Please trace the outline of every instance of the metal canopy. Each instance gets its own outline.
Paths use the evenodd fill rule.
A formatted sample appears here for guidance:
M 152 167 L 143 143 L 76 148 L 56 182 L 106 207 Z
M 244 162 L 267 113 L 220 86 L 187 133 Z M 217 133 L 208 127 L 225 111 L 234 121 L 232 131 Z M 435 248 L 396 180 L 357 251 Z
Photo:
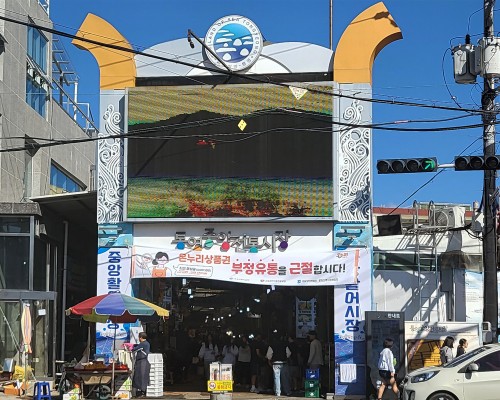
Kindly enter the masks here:
M 30 200 L 39 203 L 42 210 L 46 209 L 52 213 L 59 216 L 63 220 L 68 221 L 68 223 L 77 225 L 95 234 L 97 231 L 97 191 L 85 191 L 87 192 L 68 193 L 35 197 L 30 198 Z

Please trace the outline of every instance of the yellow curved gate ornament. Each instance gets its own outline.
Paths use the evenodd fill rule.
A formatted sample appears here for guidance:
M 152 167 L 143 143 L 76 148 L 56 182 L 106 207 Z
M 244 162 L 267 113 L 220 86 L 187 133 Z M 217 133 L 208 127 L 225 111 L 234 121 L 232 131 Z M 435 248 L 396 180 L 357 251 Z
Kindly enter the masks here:
M 345 30 L 336 48 L 334 60 L 334 70 L 333 74 L 334 80 L 339 83 L 372 83 L 372 70 L 374 61 L 379 52 L 387 45 L 397 40 L 402 39 L 402 33 L 387 9 L 383 3 L 379 2 L 364 11 L 355 18 Z

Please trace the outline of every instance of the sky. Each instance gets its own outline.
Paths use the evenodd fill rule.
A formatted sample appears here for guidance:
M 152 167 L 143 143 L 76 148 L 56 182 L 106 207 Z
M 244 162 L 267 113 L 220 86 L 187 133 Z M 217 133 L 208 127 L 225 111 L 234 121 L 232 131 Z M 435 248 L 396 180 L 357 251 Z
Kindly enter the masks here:
M 414 122 L 395 125 L 404 128 L 438 129 L 430 132 L 398 132 L 373 129 L 373 206 L 411 206 L 414 200 L 423 202 L 472 204 L 482 198 L 483 173 L 442 169 L 435 173 L 378 175 L 375 168 L 376 160 L 388 158 L 437 157 L 439 164 L 450 164 L 457 155 L 482 154 L 482 128 L 441 131 L 442 127 L 455 127 L 481 123 L 481 118 L 458 109 L 479 109 L 483 82 L 480 76 L 475 85 L 456 84 L 454 80 L 451 47 L 465 42 L 465 34 L 470 33 L 473 45 L 483 35 L 483 0 L 387 0 L 383 2 L 402 31 L 403 39 L 390 44 L 381 51 L 375 61 L 373 71 L 373 98 L 457 108 L 452 111 L 430 108 L 389 104 L 373 104 L 373 124 L 409 120 Z M 188 28 L 202 38 L 212 23 L 225 15 L 238 14 L 250 18 L 256 23 L 266 40 L 273 42 L 300 41 L 328 47 L 330 34 L 329 19 L 329 0 L 211 0 L 144 0 L 140 2 L 129 0 L 52 0 L 50 13 L 55 28 L 74 34 L 87 14 L 92 13 L 104 18 L 122 33 L 136 49 L 143 50 L 158 43 L 185 37 Z M 79 100 L 91 103 L 94 119 L 98 119 L 99 95 L 99 73 L 96 62 L 90 53 L 77 49 L 67 40 L 62 40 L 79 77 Z M 333 45 L 334 51 L 344 30 L 357 15 L 378 1 L 362 0 L 333 0 Z

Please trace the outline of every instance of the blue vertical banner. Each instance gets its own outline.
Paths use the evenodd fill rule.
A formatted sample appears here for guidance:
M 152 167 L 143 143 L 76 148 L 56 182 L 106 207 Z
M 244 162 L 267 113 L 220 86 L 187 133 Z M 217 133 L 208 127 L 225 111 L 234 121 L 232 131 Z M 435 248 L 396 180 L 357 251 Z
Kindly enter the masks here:
M 364 313 L 371 310 L 372 304 L 372 231 L 370 225 L 359 223 L 336 223 L 334 227 L 334 250 L 341 250 L 359 248 L 363 248 L 369 253 L 370 261 L 359 268 L 358 280 L 357 284 L 334 287 L 334 330 L 335 368 L 334 391 L 335 395 L 366 395 L 366 353 Z
M 130 281 L 131 271 L 131 248 L 125 247 L 112 247 L 110 248 L 98 248 L 98 255 L 97 282 L 97 295 L 101 295 L 116 292 L 131 295 L 131 289 Z M 114 350 L 118 350 L 122 348 L 122 344 L 129 341 L 130 335 L 130 324 L 115 324 L 109 321 L 106 323 L 96 323 L 96 354 L 105 358 L 111 358 Z

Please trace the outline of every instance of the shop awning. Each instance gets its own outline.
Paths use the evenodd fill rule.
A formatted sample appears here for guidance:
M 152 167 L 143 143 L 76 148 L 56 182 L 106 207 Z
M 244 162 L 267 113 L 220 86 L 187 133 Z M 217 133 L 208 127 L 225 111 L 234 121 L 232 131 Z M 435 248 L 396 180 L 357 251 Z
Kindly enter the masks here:
M 97 191 L 84 191 L 86 192 L 68 193 L 35 197 L 30 198 L 30 200 L 39 203 L 43 214 L 45 210 L 65 221 L 72 225 L 76 225 L 95 235 L 97 231 Z

